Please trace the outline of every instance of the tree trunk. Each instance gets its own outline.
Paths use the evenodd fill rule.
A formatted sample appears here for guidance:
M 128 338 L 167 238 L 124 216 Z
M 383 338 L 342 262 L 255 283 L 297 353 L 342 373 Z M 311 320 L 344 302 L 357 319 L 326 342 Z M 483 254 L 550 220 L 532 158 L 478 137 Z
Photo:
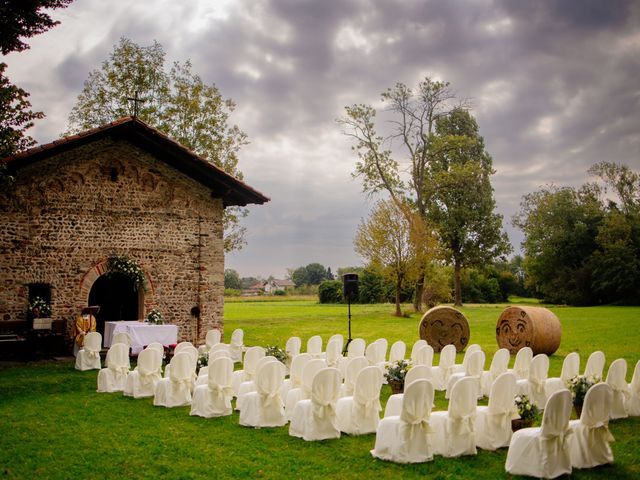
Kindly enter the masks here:
M 462 306 L 461 282 L 461 266 L 458 260 L 454 260 L 454 306 Z
M 400 306 L 400 296 L 401 292 L 402 282 L 400 279 L 396 284 L 395 303 L 395 316 L 400 317 L 402 316 L 402 314 Z
M 414 308 L 415 312 L 422 312 L 422 307 L 424 290 L 425 278 L 424 274 L 421 271 L 421 275 L 417 281 L 415 285 Z

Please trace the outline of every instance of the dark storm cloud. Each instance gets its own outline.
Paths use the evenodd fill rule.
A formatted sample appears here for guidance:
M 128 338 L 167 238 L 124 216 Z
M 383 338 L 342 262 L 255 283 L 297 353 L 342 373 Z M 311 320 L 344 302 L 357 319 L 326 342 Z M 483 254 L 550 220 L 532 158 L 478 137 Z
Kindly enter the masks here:
M 54 45 L 64 45 L 65 56 L 50 67 L 55 82 L 50 86 L 29 78 L 26 87 L 45 103 L 67 115 L 89 71 L 99 67 L 121 35 L 147 46 L 156 38 L 164 47 L 169 61 L 191 58 L 194 71 L 239 105 L 233 118 L 249 135 L 251 144 L 242 150 L 240 166 L 248 183 L 274 199 L 264 207 L 254 208 L 246 221 L 250 243 L 244 251 L 230 256 L 230 264 L 246 274 L 256 273 L 281 275 L 282 269 L 319 260 L 334 267 L 357 262 L 352 245 L 355 228 L 372 204 L 361 194 L 359 181 L 350 178 L 356 158 L 349 148 L 351 143 L 334 120 L 343 115 L 346 104 L 369 103 L 380 109 L 380 93 L 400 81 L 413 87 L 427 74 L 449 82 L 460 98 L 469 100 L 497 172 L 493 179 L 498 208 L 514 243 L 522 237 L 508 224 L 522 196 L 544 184 L 579 185 L 587 181 L 586 170 L 598 160 L 619 161 L 640 169 L 640 3 L 632 1 L 568 0 L 517 1 L 357 0 L 239 0 L 230 2 L 220 15 L 212 14 L 209 2 L 76 2 L 63 12 L 69 16 L 58 29 L 86 22 L 86 34 Z M 55 130 L 50 125 L 37 131 Z

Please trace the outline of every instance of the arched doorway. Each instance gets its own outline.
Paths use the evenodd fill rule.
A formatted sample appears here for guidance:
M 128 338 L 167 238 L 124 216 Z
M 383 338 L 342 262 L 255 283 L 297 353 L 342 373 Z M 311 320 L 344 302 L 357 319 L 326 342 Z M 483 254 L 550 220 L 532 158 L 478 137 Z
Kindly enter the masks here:
M 108 275 L 102 275 L 96 279 L 91 288 L 89 295 L 89 305 L 96 305 L 100 306 L 100 312 L 96 315 L 97 325 L 97 331 L 104 335 L 104 321 L 131 320 L 141 319 L 142 293 L 134 289 L 132 280 L 124 274 L 113 272 Z

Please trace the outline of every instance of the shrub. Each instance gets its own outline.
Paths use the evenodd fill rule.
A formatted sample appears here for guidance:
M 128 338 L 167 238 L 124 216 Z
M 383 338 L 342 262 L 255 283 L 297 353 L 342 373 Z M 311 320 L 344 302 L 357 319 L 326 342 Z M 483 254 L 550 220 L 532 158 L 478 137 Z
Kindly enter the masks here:
M 241 294 L 241 290 L 224 288 L 224 296 L 240 296 Z
M 285 290 L 278 289 L 280 290 L 275 290 L 273 293 L 273 295 L 278 296 L 286 296 L 287 294 Z
M 329 280 L 321 283 L 318 288 L 319 302 L 322 303 L 342 303 L 344 299 L 343 294 L 343 287 L 342 282 L 335 280 Z

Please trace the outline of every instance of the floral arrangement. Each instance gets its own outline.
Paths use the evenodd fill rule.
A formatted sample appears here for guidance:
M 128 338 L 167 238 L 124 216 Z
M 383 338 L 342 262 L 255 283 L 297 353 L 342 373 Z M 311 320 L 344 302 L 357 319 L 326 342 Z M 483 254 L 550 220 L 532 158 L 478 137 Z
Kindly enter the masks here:
M 199 356 L 197 362 L 197 368 L 199 369 L 208 365 L 208 354 L 204 354 Z
M 286 351 L 282 349 L 277 346 L 267 346 L 265 350 L 265 355 L 274 357 L 282 363 L 285 364 L 289 357 Z
M 40 296 L 37 296 L 30 302 L 29 307 L 30 311 L 34 318 L 49 318 L 51 315 L 51 308 L 49 303 Z
M 403 389 L 405 378 L 407 373 L 411 367 L 411 363 L 404 360 L 398 360 L 391 363 L 385 371 L 384 375 L 388 383 L 398 383 Z
M 125 256 L 111 255 L 107 261 L 107 275 L 114 273 L 120 273 L 132 280 L 136 292 L 139 288 L 145 289 L 146 281 L 144 273 L 139 265 L 133 260 Z
M 154 309 L 148 313 L 147 318 L 147 322 L 151 324 L 156 324 L 160 325 L 164 323 L 164 320 L 162 315 L 158 310 Z
M 587 391 L 594 385 L 601 382 L 600 377 L 591 375 L 587 376 L 581 375 L 576 375 L 567 382 L 567 387 L 572 394 L 574 405 L 582 406 Z
M 520 418 L 523 422 L 532 423 L 538 417 L 539 413 L 539 409 L 535 404 L 531 402 L 527 395 L 516 395 L 515 398 L 515 404 Z

